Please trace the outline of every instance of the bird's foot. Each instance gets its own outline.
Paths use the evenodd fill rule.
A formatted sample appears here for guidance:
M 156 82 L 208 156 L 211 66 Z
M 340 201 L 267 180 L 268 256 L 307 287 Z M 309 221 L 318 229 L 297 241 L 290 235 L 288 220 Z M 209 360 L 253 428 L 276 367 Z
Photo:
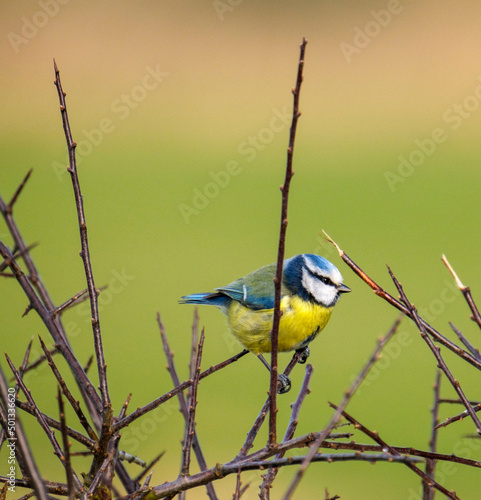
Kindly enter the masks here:
M 282 374 L 278 374 L 278 380 L 277 393 L 280 394 L 284 394 L 290 391 L 291 387 L 291 382 L 290 378 L 286 375 Z
M 306 363 L 308 358 L 310 355 L 310 350 L 307 346 L 303 348 L 295 351 L 297 353 L 299 358 L 298 361 L 299 364 L 304 364 Z

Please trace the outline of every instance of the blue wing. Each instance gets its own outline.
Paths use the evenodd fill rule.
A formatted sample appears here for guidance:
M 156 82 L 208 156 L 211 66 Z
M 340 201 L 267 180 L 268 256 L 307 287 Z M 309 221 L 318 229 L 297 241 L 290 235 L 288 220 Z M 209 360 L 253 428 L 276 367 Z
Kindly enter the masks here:
M 276 269 L 276 264 L 270 264 L 251 273 L 244 277 L 239 279 L 224 287 L 216 289 L 216 292 L 229 296 L 230 298 L 239 302 L 246 307 L 255 310 L 272 309 L 274 306 L 274 280 Z
M 221 308 L 225 308 L 234 300 L 251 309 L 256 310 L 272 309 L 274 306 L 274 280 L 276 269 L 276 264 L 270 264 L 259 269 L 229 284 L 224 287 L 216 288 L 214 293 L 204 293 L 194 294 L 182 297 L 181 303 L 195 304 L 214 305 Z M 282 295 L 289 293 L 283 285 L 282 290 Z

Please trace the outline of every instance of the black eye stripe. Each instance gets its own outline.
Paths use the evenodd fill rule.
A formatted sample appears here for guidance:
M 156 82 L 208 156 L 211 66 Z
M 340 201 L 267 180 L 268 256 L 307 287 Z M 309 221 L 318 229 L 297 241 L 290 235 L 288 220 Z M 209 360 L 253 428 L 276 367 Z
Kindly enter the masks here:
M 321 281 L 325 284 L 329 286 L 335 286 L 331 279 L 325 276 L 322 276 L 315 273 L 308 268 L 306 268 L 308 272 L 312 277 Z

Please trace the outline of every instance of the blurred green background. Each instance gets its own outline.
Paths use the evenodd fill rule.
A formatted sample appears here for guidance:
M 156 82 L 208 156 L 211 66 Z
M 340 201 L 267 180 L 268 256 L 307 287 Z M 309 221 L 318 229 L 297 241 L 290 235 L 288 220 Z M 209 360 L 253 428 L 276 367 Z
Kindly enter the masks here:
M 186 378 L 193 308 L 176 304 L 182 294 L 212 290 L 276 259 L 280 214 L 279 184 L 283 183 L 292 98 L 301 38 L 308 39 L 290 202 L 286 256 L 310 252 L 325 256 L 339 267 L 353 293 L 342 298 L 327 328 L 311 348 L 312 390 L 303 407 L 297 435 L 322 428 L 332 416 L 326 401 L 338 402 L 375 347 L 376 339 L 387 331 L 398 314 L 377 297 L 343 263 L 321 236 L 322 228 L 379 283 L 394 293 L 385 265 L 390 265 L 425 318 L 452 339 L 447 321 L 453 321 L 476 344 L 480 335 L 468 318 L 468 310 L 440 259 L 444 252 L 460 276 L 478 298 L 481 273 L 479 223 L 481 94 L 480 25 L 481 5 L 474 1 L 246 1 L 114 1 L 3 1 L 0 7 L 1 49 L 0 194 L 8 200 L 30 167 L 35 169 L 14 211 L 27 243 L 41 242 L 32 255 L 56 304 L 60 304 L 85 287 L 74 201 L 66 164 L 66 148 L 53 78 L 53 57 L 60 69 L 77 151 L 96 286 L 110 285 L 100 297 L 102 331 L 115 414 L 132 391 L 131 411 L 171 389 L 155 317 L 160 310 L 182 380 Z M 348 411 L 392 445 L 428 448 L 436 362 L 413 326 L 406 321 L 377 367 L 348 407 Z M 267 371 L 250 355 L 200 384 L 197 429 L 209 466 L 235 457 L 264 401 L 268 385 Z M 392 464 L 312 464 L 294 498 L 324 498 L 324 488 L 344 499 L 421 499 L 420 480 L 404 466 Z M 174 400 L 125 431 L 120 448 L 147 461 L 164 449 L 167 456 L 156 466 L 152 485 L 177 477 L 184 425 Z M 31 336 L 49 337 L 35 314 L 21 317 L 28 303 L 14 280 L 1 280 L 0 338 L 2 347 L 19 366 Z M 239 346 L 225 334 L 225 320 L 217 310 L 205 308 L 199 311 L 206 334 L 203 368 L 239 352 Z M 481 481 L 475 469 L 439 464 L 437 480 L 464 499 L 477 497 Z M 480 460 L 480 444 L 464 437 L 474 429 L 468 420 L 440 432 L 438 450 Z M 86 362 L 93 349 L 86 303 L 63 316 L 76 354 Z M 42 471 L 52 480 L 64 481 L 64 475 L 33 418 L 23 418 Z M 56 415 L 55 382 L 46 366 L 26 379 L 42 410 Z M 480 399 L 478 372 L 442 351 L 470 399 Z M 300 366 L 293 375 L 293 391 L 279 398 L 279 433 L 281 437 L 304 374 Z M 280 472 L 271 497 L 280 498 L 297 470 L 293 467 Z M 242 477 L 252 485 L 243 498 L 256 499 L 261 476 L 254 471 Z M 216 483 L 220 498 L 231 498 L 235 477 Z M 461 408 L 442 406 L 443 420 Z M 2 220 L 0 235 L 9 246 L 11 241 Z M 0 452 L 0 475 L 5 473 L 6 453 Z M 455 397 L 443 379 L 443 397 Z M 35 338 L 32 359 L 41 350 Z M 188 498 L 205 498 L 203 489 Z M 281 367 L 291 358 L 282 354 Z M 264 444 L 265 431 L 255 446 Z M 138 467 L 127 465 L 135 476 Z

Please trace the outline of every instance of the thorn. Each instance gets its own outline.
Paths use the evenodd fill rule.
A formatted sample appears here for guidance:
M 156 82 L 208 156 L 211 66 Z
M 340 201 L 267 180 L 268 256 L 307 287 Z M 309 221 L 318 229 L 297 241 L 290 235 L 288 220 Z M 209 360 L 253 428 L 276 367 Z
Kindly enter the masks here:
M 22 316 L 23 317 L 25 317 L 33 308 L 32 304 L 30 303 L 27 307 L 25 311 Z
M 31 168 L 27 173 L 23 180 L 18 187 L 8 205 L 9 212 L 12 213 L 12 210 L 13 206 L 24 187 L 30 176 L 33 170 L 33 168 Z

